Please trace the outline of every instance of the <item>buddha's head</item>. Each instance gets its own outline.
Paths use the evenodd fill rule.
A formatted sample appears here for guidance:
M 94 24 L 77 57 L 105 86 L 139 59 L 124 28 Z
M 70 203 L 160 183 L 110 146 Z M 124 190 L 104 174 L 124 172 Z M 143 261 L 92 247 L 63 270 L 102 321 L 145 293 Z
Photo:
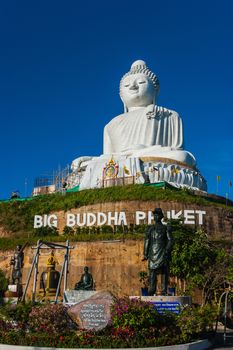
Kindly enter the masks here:
M 133 63 L 129 72 L 125 74 L 121 80 L 120 85 L 120 96 L 124 104 L 124 108 L 126 113 L 130 108 L 139 107 L 145 107 L 151 104 L 156 104 L 157 97 L 159 93 L 159 83 L 158 79 L 155 74 L 148 69 L 145 62 L 141 60 L 138 60 Z

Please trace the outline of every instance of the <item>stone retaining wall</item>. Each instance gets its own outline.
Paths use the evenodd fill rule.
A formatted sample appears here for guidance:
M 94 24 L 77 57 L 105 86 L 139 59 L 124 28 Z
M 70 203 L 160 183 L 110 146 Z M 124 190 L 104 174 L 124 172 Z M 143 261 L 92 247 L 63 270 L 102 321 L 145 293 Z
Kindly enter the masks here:
M 207 349 L 211 347 L 211 343 L 207 340 L 200 340 L 195 342 L 184 344 L 168 346 L 155 347 L 143 348 L 133 348 L 130 350 L 203 350 Z M 20 346 L 6 345 L 0 344 L 0 350 L 59 350 L 60 348 L 37 347 L 29 346 Z M 68 348 L 64 348 L 67 350 L 80 350 L 82 349 Z M 110 349 L 113 350 L 122 350 L 120 349 Z

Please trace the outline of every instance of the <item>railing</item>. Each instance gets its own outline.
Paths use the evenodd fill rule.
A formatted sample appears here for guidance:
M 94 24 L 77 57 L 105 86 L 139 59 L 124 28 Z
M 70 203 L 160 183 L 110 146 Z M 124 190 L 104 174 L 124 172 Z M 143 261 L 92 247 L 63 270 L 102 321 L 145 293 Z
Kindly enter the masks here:
M 125 177 L 121 177 L 115 178 L 103 179 L 102 182 L 102 187 L 122 186 L 126 185 L 135 184 L 136 182 L 136 177 L 134 176 L 129 176 Z

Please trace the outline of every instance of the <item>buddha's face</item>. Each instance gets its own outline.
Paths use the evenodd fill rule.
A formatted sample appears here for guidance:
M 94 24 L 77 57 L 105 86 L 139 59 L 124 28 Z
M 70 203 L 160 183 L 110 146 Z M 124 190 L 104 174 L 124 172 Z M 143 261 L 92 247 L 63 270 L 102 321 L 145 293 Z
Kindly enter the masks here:
M 145 75 L 141 73 L 131 75 L 127 76 L 121 83 L 121 98 L 124 103 L 128 108 L 135 107 L 143 107 L 147 106 L 151 104 L 155 101 L 156 95 L 156 91 L 150 78 Z

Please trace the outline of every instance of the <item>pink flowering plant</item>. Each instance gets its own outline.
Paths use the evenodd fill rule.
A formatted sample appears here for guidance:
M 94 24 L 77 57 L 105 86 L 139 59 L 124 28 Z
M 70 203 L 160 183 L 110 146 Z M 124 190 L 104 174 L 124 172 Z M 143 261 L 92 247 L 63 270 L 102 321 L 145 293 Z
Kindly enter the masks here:
M 126 347 L 139 346 L 169 345 L 174 344 L 174 340 L 179 338 L 180 331 L 176 324 L 177 322 L 177 316 L 173 314 L 159 314 L 151 303 L 142 301 L 138 299 L 121 298 L 116 301 L 112 308 L 112 333 L 113 339 L 120 339 L 124 342 Z
M 162 318 L 154 308 L 153 304 L 146 302 L 142 301 L 139 299 L 120 298 L 112 307 L 112 324 L 114 328 L 120 328 L 130 327 L 136 331 L 142 328 L 146 328 L 156 324 L 159 326 L 162 320 Z
M 65 333 L 70 331 L 70 327 L 72 326 L 72 322 L 67 313 L 67 309 L 61 304 L 45 304 L 47 305 L 33 307 L 31 312 L 29 315 L 29 330 L 33 332 L 37 332 L 39 333 L 44 332 L 55 335 L 62 335 Z
M 171 345 L 192 341 L 206 335 L 206 331 L 210 331 L 216 316 L 216 311 L 212 306 L 198 307 L 190 307 L 183 310 L 180 315 L 167 313 L 159 314 L 151 303 L 145 302 L 138 299 L 120 298 L 115 300 L 111 308 L 111 320 L 109 325 L 100 331 L 88 330 L 74 328 L 72 322 L 67 313 L 67 308 L 60 304 L 47 304 L 34 306 L 30 309 L 30 304 L 26 308 L 24 314 L 21 313 L 23 306 L 18 305 L 8 312 L 8 319 L 0 317 L 0 335 L 1 343 L 6 344 L 29 346 L 34 346 L 78 348 L 124 348 L 149 347 Z M 22 323 L 23 327 L 18 327 Z

